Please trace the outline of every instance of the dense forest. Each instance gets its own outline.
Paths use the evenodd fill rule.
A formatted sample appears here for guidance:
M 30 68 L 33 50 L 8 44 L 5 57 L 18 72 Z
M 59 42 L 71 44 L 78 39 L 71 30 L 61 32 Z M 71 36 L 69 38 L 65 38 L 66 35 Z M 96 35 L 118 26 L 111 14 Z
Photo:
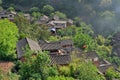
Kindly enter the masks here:
M 0 62 L 9 62 L 9 61 L 14 63 L 14 66 L 11 71 L 10 70 L 7 74 L 3 72 L 2 73 L 2 69 L 0 69 L 0 80 L 111 80 L 115 79 L 119 80 L 120 78 L 120 21 L 120 0 L 0 0 L 0 56 Z M 26 54 L 24 54 L 24 58 L 20 59 L 18 59 L 17 53 L 17 49 L 18 45 L 17 44 L 20 40 L 25 38 L 26 39 L 27 38 L 28 42 L 33 40 L 41 44 L 38 42 L 43 41 L 42 46 L 46 41 L 46 44 L 54 43 L 54 42 L 59 44 L 61 42 L 60 41 L 64 40 L 69 39 L 73 41 L 73 46 L 72 50 L 69 55 L 70 55 L 70 60 L 69 64 L 65 65 L 61 65 L 53 64 L 55 65 L 50 65 L 51 60 L 51 56 L 47 54 L 49 54 L 49 50 L 45 50 L 39 51 L 37 52 L 30 49 L 29 48 L 27 44 L 24 49 L 20 49 Z M 87 60 L 86 58 L 87 52 L 90 57 L 89 53 L 93 51 L 98 58 L 99 56 L 99 60 L 104 61 L 108 63 L 110 63 L 110 67 L 102 73 L 100 72 L 99 67 L 103 66 L 104 64 L 100 66 L 95 62 L 95 64 L 91 61 L 95 61 L 93 59 Z M 55 31 L 51 32 L 52 29 L 49 27 L 50 21 L 55 21 L 54 16 L 57 16 L 57 20 L 64 22 L 65 21 L 73 21 L 73 23 L 69 24 L 67 24 L 67 27 L 60 29 L 56 29 Z M 11 12 L 15 13 L 14 19 L 10 19 L 5 16 L 8 19 L 3 19 L 3 17 L 1 17 L 2 13 L 3 12 Z M 45 22 L 39 24 L 35 23 L 43 18 L 44 17 L 49 20 Z M 25 14 L 30 15 L 30 19 L 28 16 L 28 20 L 25 16 Z M 62 47 L 72 46 L 70 45 L 66 45 Z M 37 44 L 35 42 L 31 43 L 36 45 Z M 64 57 L 66 55 L 60 54 Z M 34 55 L 33 53 L 38 53 Z M 33 39 L 29 40 L 28 38 Z M 64 52 L 62 48 L 61 51 L 63 51 Z M 81 58 L 81 54 L 82 52 L 82 56 Z M 54 50 L 50 51 L 53 52 Z M 57 51 L 60 52 L 60 50 Z M 99 63 L 102 64 L 102 62 Z M 77 56 L 79 55 L 80 57 Z
M 30 12 L 31 8 L 35 8 L 34 7 L 38 8 L 38 11 L 41 12 L 42 12 L 42 9 L 44 5 L 49 4 L 54 7 L 54 11 L 59 11 L 65 13 L 63 14 L 68 14 L 66 15 L 69 19 L 70 18 L 74 19 L 75 17 L 79 17 L 81 20 L 86 22 L 87 23 L 92 25 L 94 29 L 95 33 L 100 33 L 98 34 L 106 35 L 111 34 L 118 30 L 119 30 L 120 23 L 119 25 L 120 17 L 119 18 L 120 9 L 120 1 L 118 0 L 94 0 L 96 1 L 90 0 L 61 0 L 63 1 L 59 0 L 33 0 L 35 1 L 31 0 L 18 0 L 20 1 L 14 0 L 3 0 L 2 5 L 3 7 L 7 9 L 7 8 L 12 7 L 16 9 L 14 10 L 25 12 Z M 104 29 L 104 33 L 103 31 Z

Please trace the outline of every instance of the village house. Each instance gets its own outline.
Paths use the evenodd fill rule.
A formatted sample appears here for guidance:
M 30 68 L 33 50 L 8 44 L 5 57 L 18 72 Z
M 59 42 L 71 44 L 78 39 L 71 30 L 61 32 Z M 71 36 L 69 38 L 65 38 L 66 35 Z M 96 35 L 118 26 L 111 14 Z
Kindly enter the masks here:
M 62 49 L 65 49 L 63 50 L 67 51 L 67 53 L 71 53 L 73 49 L 73 41 L 71 39 L 68 39 L 64 40 L 60 40 L 60 42 Z
M 102 59 L 100 59 L 96 52 L 87 52 L 86 54 L 85 52 L 86 59 L 90 60 L 94 63 L 92 64 L 96 64 L 95 65 L 98 69 L 101 74 L 105 74 L 107 70 L 111 67 L 113 67 L 113 65 L 106 60 Z
M 10 12 L 3 10 L 5 11 L 1 11 L 0 14 L 0 19 L 5 19 L 6 18 L 10 20 L 11 21 L 13 21 L 16 14 L 16 12 Z
M 52 19 L 50 20 L 59 21 L 59 17 L 56 15 L 55 15 L 51 18 Z
M 73 20 L 69 19 L 67 21 L 67 26 L 69 26 L 73 25 Z
M 55 42 L 46 42 L 42 43 L 41 40 L 39 43 L 42 50 L 44 51 L 48 51 L 50 56 L 50 61 L 51 59 L 50 64 L 51 65 L 55 65 L 53 64 L 61 65 L 65 65 L 70 63 L 70 55 L 66 52 L 68 51 L 65 51 L 62 47 L 60 42 L 59 41 Z
M 84 52 L 79 53 L 80 55 L 78 56 L 84 58 L 87 63 L 88 59 L 90 62 L 91 60 L 93 64 L 98 68 L 99 72 L 98 73 L 105 75 L 107 70 L 111 67 L 115 67 L 113 65 L 106 60 L 102 59 L 100 59 L 96 52 L 92 51 L 93 52 L 88 52 L 84 53 Z
M 72 40 L 71 39 L 61 40 L 53 42 L 49 42 L 40 40 L 38 41 L 40 42 L 34 41 L 28 38 L 23 38 L 25 39 L 20 39 L 22 40 L 18 41 L 17 46 L 17 53 L 18 59 L 22 60 L 21 61 L 25 59 L 23 59 L 24 57 L 24 49 L 26 46 L 27 44 L 31 50 L 36 51 L 37 54 L 37 51 L 48 51 L 48 54 L 50 58 L 50 65 L 68 65 L 71 61 L 71 54 L 73 50 L 73 44 Z M 86 62 L 88 61 L 92 61 L 93 63 L 98 69 L 99 70 L 98 73 L 101 74 L 105 75 L 107 70 L 111 67 L 114 67 L 116 69 L 112 64 L 107 61 L 103 59 L 100 59 L 96 52 L 85 52 L 87 53 L 80 52 L 79 55 L 80 53 L 79 57 L 80 57 L 84 58 Z M 78 49 L 76 50 L 81 51 L 82 50 Z M 78 54 L 76 54 L 77 58 L 78 56 Z M 77 49 L 74 49 L 75 50 Z
M 70 55 L 66 54 L 67 55 L 56 55 L 50 54 L 50 58 L 51 62 L 50 60 L 50 65 L 56 65 L 54 64 L 61 65 L 68 65 L 70 63 L 71 59 Z
M 70 39 L 65 39 L 67 40 L 62 40 L 54 42 L 45 42 L 43 43 L 39 42 L 40 46 L 42 49 L 42 50 L 49 51 L 51 52 L 49 53 L 53 53 L 59 51 L 63 52 L 70 53 L 72 52 L 73 44 L 72 40 Z
M 40 17 L 41 18 L 37 20 L 36 19 L 35 24 L 47 24 L 48 20 L 49 22 L 49 17 L 45 15 L 44 15 Z
M 25 39 L 20 39 L 22 40 L 18 41 L 17 46 L 16 50 L 17 48 L 17 55 L 18 59 L 22 59 L 25 53 L 24 52 L 25 48 L 28 46 L 29 49 L 35 51 L 37 53 L 39 51 L 41 51 L 41 49 L 38 43 L 37 42 L 32 40 L 28 38 L 23 38 Z
M 97 67 L 101 73 L 106 74 L 106 71 L 111 67 L 115 67 L 113 65 L 106 60 L 102 59 L 100 59 L 99 62 L 99 66 Z
M 51 64 L 50 62 L 51 66 L 53 64 L 57 64 L 64 65 L 69 64 L 71 59 L 70 54 L 72 51 L 73 46 L 73 42 L 69 39 L 67 40 L 62 40 L 54 42 L 42 42 L 40 41 L 39 43 L 43 51 L 49 51 L 50 58 L 51 60 Z
M 32 20 L 32 16 L 31 18 L 30 14 L 26 13 L 23 14 L 24 18 L 26 18 L 30 23 Z
M 96 66 L 97 68 L 100 64 L 99 63 L 99 58 L 97 54 L 95 53 L 97 52 L 86 52 L 84 55 L 86 60 L 89 60 L 93 62 L 93 64 L 97 65 Z
M 49 26 L 52 28 L 58 29 L 62 29 L 67 27 L 67 22 L 65 21 L 51 21 L 48 23 L 48 27 Z
M 59 42 L 46 42 L 43 44 L 42 45 L 39 41 L 40 47 L 41 47 L 43 51 L 49 51 L 51 55 L 52 54 L 56 54 L 54 53 L 58 52 L 59 49 L 61 49 L 61 46 L 59 46 Z
M 17 46 L 17 53 L 18 59 L 22 60 L 25 58 L 23 57 L 25 53 L 24 54 L 24 49 L 26 46 L 27 44 L 31 50 L 36 51 L 48 51 L 50 58 L 51 62 L 50 60 L 50 65 L 58 64 L 61 65 L 65 65 L 70 63 L 70 58 L 71 60 L 70 56 L 70 53 L 72 49 L 73 44 L 72 41 L 68 40 L 63 41 L 65 40 L 63 40 L 55 42 L 49 42 L 41 41 L 40 39 L 39 44 L 35 41 L 32 40 L 28 38 L 23 38 L 25 39 L 20 39 L 22 40 L 18 41 Z M 65 41 L 68 41 L 68 43 L 65 43 Z
M 56 34 L 59 29 L 63 29 L 67 27 L 67 22 L 65 21 L 53 21 L 55 20 L 51 21 L 46 25 L 49 27 L 50 27 L 51 31 L 52 34 L 55 35 L 56 35 Z

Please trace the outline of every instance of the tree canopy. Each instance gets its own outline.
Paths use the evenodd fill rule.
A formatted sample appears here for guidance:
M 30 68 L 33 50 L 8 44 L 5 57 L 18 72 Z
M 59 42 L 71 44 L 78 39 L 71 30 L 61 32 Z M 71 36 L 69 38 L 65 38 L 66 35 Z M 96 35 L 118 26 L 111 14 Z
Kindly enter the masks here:
M 0 58 L 4 58 L 2 57 L 13 55 L 10 57 L 13 57 L 14 56 L 15 58 L 15 53 L 16 43 L 18 39 L 18 30 L 17 26 L 13 23 L 6 19 L 2 20 L 0 20 L 0 29 L 1 27 L 0 32 L 0 56 L 1 54 Z

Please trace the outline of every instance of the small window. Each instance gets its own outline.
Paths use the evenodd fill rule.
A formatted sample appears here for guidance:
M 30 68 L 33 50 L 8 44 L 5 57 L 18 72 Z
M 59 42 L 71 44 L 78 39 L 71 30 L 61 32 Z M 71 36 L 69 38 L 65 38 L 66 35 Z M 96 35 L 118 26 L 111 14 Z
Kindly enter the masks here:
M 13 17 L 13 15 L 9 15 L 9 17 Z

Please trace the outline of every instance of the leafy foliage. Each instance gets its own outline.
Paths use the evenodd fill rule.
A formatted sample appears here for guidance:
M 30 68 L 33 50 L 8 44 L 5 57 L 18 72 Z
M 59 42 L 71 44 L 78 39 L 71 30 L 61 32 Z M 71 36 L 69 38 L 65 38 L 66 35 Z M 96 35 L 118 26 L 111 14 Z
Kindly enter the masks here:
M 19 15 L 15 17 L 14 22 L 18 27 L 19 31 L 20 38 L 28 37 L 30 34 L 30 28 L 31 30 L 30 25 L 30 24 L 28 20 L 22 15 L 24 14 L 19 14 Z
M 17 26 L 13 23 L 6 19 L 2 20 L 0 20 L 0 29 L 1 27 L 0 32 L 0 55 L 1 57 L 0 58 L 9 60 L 10 57 L 13 58 L 15 58 L 15 51 L 16 43 L 18 39 L 17 36 L 18 38 L 18 31 Z M 10 56 L 8 59 L 6 58 L 9 56 Z
M 3 80 L 19 80 L 19 75 L 16 74 L 11 72 L 11 71 L 7 74 L 6 75 L 3 71 L 2 73 L 2 70 L 0 70 L 0 79 Z
M 69 67 L 63 66 L 61 66 L 60 65 L 59 70 L 60 75 L 69 76 L 70 76 L 70 71 Z
M 27 48 L 26 53 L 25 58 L 24 56 L 25 61 L 21 63 L 19 73 L 21 76 L 21 80 L 37 79 L 40 80 L 46 80 L 46 79 L 48 75 L 48 73 L 47 73 L 49 69 L 49 58 L 46 52 L 40 52 L 36 55 L 35 56 L 31 54 L 33 54 L 33 51 L 32 51 L 28 49 Z
M 79 73 L 79 76 L 77 77 L 81 80 L 105 80 L 105 78 L 101 76 L 100 78 L 100 75 L 97 75 L 97 71 L 99 71 L 97 69 L 92 63 L 88 62 L 86 63 L 82 63 L 79 67 L 79 71 L 78 69 Z
M 52 76 L 50 77 L 54 76 L 58 76 L 59 74 L 59 70 L 58 72 L 57 66 L 53 65 L 55 66 L 50 67 L 49 70 L 49 76 Z
M 79 48 L 87 50 L 92 50 L 90 51 L 94 50 L 95 46 L 95 43 L 93 42 L 95 42 L 92 38 L 92 37 L 87 34 L 79 33 L 80 34 L 76 34 L 74 38 L 74 42 Z
M 62 37 L 65 36 L 70 36 L 71 37 L 75 35 L 76 33 L 76 29 L 77 29 L 75 25 L 71 25 L 73 26 L 68 26 L 68 27 L 61 30 L 59 30 L 58 29 L 57 34 Z
M 30 38 L 38 40 L 40 39 L 52 41 L 56 41 L 68 37 L 66 38 L 71 38 L 73 39 L 76 46 L 85 51 L 96 51 L 96 52 L 99 56 L 100 57 L 106 59 L 115 64 L 119 66 L 120 64 L 120 58 L 111 54 L 112 52 L 112 47 L 109 43 L 109 40 L 105 39 L 108 35 L 114 32 L 119 30 L 120 22 L 119 24 L 120 18 L 119 13 L 120 13 L 119 9 L 120 1 L 118 0 L 61 0 L 63 1 L 57 0 L 0 0 L 0 9 L 2 12 L 3 8 L 10 10 L 8 11 L 13 11 L 15 10 L 25 12 L 29 12 L 34 18 L 34 20 L 32 24 L 25 18 L 23 14 L 16 17 L 15 16 L 14 24 L 10 22 L 7 20 L 0 21 L 0 28 L 1 26 L 0 35 L 0 59 L 8 59 L 3 57 L 9 56 L 10 58 L 14 57 L 15 50 L 14 50 L 16 43 L 17 39 L 18 31 L 15 25 L 15 24 L 16 24 L 19 30 L 19 39 L 26 37 L 30 37 Z M 58 70 L 57 67 L 49 67 L 49 59 L 47 54 L 43 52 L 41 52 L 35 57 L 31 57 L 31 56 L 33 52 L 31 51 L 27 51 L 27 56 L 25 56 L 25 62 L 18 64 L 21 66 L 17 69 L 21 69 L 19 71 L 22 80 L 73 80 L 73 78 L 77 79 L 77 78 L 81 80 L 105 80 L 103 76 L 97 74 L 97 70 L 95 66 L 90 63 L 92 62 L 87 62 L 87 63 L 83 61 L 82 60 L 80 64 L 80 59 L 78 59 L 74 61 L 67 66 L 60 66 Z M 57 31 L 57 37 L 50 36 L 48 29 L 45 25 L 38 25 L 34 24 L 34 21 L 40 19 L 41 15 L 46 15 L 52 17 L 55 15 L 59 17 L 62 20 L 66 20 L 68 16 L 68 18 L 72 18 L 74 19 L 74 23 L 75 25 L 70 26 L 64 29 L 60 30 Z M 115 72 L 113 69 L 109 69 L 107 72 L 106 76 L 110 78 L 110 79 L 115 78 L 119 78 L 120 74 Z M 99 35 L 97 37 L 97 34 L 101 34 Z M 82 22 L 85 21 L 86 23 Z M 105 37 L 102 36 L 104 35 Z M 73 77 L 72 79 L 71 76 Z
M 108 69 L 106 73 L 107 78 L 111 80 L 114 79 L 120 79 L 120 73 L 115 71 L 114 68 L 112 68 L 112 67 Z
M 50 5 L 47 5 L 43 6 L 42 12 L 46 15 L 50 15 L 54 10 L 54 8 Z
M 30 29 L 31 28 L 30 32 L 29 30 L 30 36 L 28 36 L 34 40 L 34 39 L 41 40 L 39 39 L 44 40 L 45 40 L 49 39 L 50 35 L 50 31 L 49 31 L 47 26 L 43 24 L 42 25 L 37 25 L 35 24 L 31 25 Z
M 48 77 L 48 79 L 46 80 L 75 80 L 71 77 L 67 77 L 61 76 L 57 76 L 53 77 Z
M 55 15 L 59 17 L 59 18 L 64 20 L 65 19 L 67 18 L 66 14 L 63 13 L 59 11 L 57 11 L 53 14 Z

